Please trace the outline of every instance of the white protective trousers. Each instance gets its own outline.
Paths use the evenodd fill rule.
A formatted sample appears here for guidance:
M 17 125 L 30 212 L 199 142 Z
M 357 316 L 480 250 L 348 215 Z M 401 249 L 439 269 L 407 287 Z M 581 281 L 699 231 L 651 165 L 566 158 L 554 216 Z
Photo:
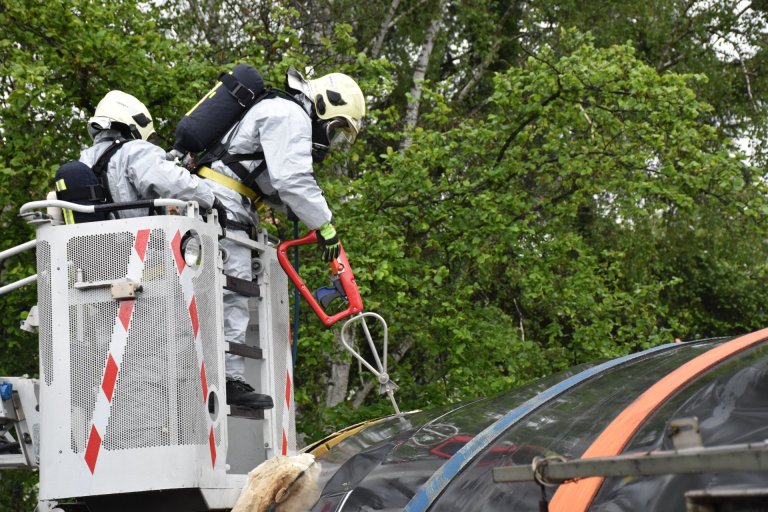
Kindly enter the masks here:
M 248 297 L 239 294 L 225 289 L 223 297 L 224 313 L 224 339 L 231 343 L 245 343 L 246 332 L 249 321 Z M 251 250 L 227 239 L 220 240 L 220 246 L 224 260 L 224 273 L 230 276 L 250 281 L 252 277 Z M 243 357 L 227 353 L 225 359 L 226 377 L 245 380 L 245 362 Z M 235 231 L 239 236 L 247 236 L 243 231 Z

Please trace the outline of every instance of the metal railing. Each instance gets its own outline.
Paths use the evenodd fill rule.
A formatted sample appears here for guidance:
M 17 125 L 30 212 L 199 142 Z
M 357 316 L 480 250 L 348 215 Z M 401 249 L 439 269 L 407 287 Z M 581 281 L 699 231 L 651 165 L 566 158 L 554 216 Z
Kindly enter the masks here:
M 9 258 L 35 248 L 37 244 L 37 240 L 31 240 L 1 252 L 0 253 L 0 263 Z M 0 287 L 0 296 L 4 295 L 12 291 L 37 281 L 37 273 Z
M 710 447 L 701 447 L 676 450 L 634 453 L 615 456 L 568 460 L 561 457 L 551 457 L 535 458 L 532 464 L 493 468 L 493 477 L 495 482 L 513 482 L 534 481 L 546 485 L 554 485 L 577 479 L 597 476 L 608 477 L 647 476 L 688 473 L 746 471 L 768 471 L 768 442 Z
M 196 213 L 196 203 L 173 199 L 155 199 L 153 200 L 142 200 L 130 202 L 95 205 L 84 205 L 58 200 L 45 200 L 28 202 L 21 206 L 20 213 L 22 217 L 33 216 L 32 219 L 46 219 L 38 214 L 30 213 L 36 210 L 51 208 L 63 208 L 82 213 L 93 213 L 97 211 L 113 211 L 143 207 L 167 207 L 188 208 L 193 205 L 192 211 Z M 0 263 L 6 259 L 35 248 L 37 244 L 37 240 L 32 240 L 0 252 Z M 37 274 L 34 274 L 0 287 L 0 296 L 35 282 L 38 278 Z

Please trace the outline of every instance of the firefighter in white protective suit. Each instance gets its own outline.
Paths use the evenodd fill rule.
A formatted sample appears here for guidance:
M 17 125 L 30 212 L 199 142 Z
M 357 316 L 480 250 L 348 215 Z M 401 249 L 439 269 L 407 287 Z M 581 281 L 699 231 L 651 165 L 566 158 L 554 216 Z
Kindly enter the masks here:
M 106 186 L 102 192 L 107 197 L 91 198 L 96 201 L 113 203 L 162 198 L 170 198 L 197 202 L 202 209 L 218 209 L 221 223 L 226 221 L 226 211 L 216 198 L 208 181 L 192 175 L 184 168 L 166 159 L 166 151 L 149 141 L 156 137 L 151 116 L 147 109 L 136 97 L 113 89 L 98 104 L 92 117 L 88 120 L 87 127 L 94 144 L 81 152 L 80 159 L 63 165 L 57 173 L 56 184 L 60 200 L 83 182 L 83 175 L 106 174 Z M 156 331 L 149 330 L 143 341 L 129 347 L 130 356 L 122 363 L 133 377 L 124 383 L 125 389 L 120 401 L 119 407 L 137 412 L 136 420 L 121 426 L 114 447 L 131 448 L 173 443 L 169 438 L 167 406 L 169 383 L 168 379 L 169 353 L 180 350 L 184 340 L 170 340 L 162 329 Z M 162 325 L 167 312 L 160 303 L 155 304 L 154 297 L 148 296 L 138 303 L 135 315 L 143 317 L 146 325 Z M 135 208 L 112 213 L 119 218 L 130 218 L 149 215 L 148 208 Z M 154 268 L 154 279 L 161 279 L 162 266 Z M 147 259 L 155 258 L 154 265 L 161 265 L 152 251 L 148 251 Z M 98 339 L 109 340 L 110 332 L 106 329 Z M 186 386 L 193 387 L 196 381 L 189 378 Z M 79 220 L 65 214 L 68 223 Z M 194 375 L 194 369 L 188 368 L 186 374 Z M 84 350 L 91 353 L 93 349 L 89 344 Z
M 114 90 L 107 93 L 97 106 L 93 116 L 89 119 L 87 129 L 95 144 L 81 152 L 79 160 L 92 169 L 109 148 L 117 150 L 108 159 L 104 168 L 108 185 L 109 202 L 127 202 L 147 199 L 168 198 L 197 201 L 203 209 L 217 208 L 224 212 L 206 181 L 192 175 L 182 167 L 166 160 L 164 150 L 151 142 L 156 136 L 151 116 L 143 103 L 133 96 L 122 91 Z M 148 215 L 147 209 L 121 210 L 117 215 L 122 218 Z
M 302 221 L 309 229 L 317 230 L 323 260 L 330 262 L 339 255 L 340 247 L 330 209 L 313 173 L 313 163 L 322 162 L 330 148 L 345 140 L 349 143 L 354 142 L 366 110 L 364 96 L 358 84 L 348 75 L 333 73 L 308 81 L 297 71 L 292 69 L 287 72 L 286 86 L 289 97 L 276 93 L 258 101 L 220 141 L 226 145 L 228 158 L 217 160 L 198 170 L 198 174 L 206 178 L 217 197 L 226 208 L 228 220 L 227 227 L 230 231 L 247 231 L 258 223 L 255 205 L 260 200 Z M 226 354 L 227 402 L 254 408 L 268 408 L 272 406 L 272 398 L 257 393 L 244 379 L 244 357 Z M 248 297 L 226 290 L 224 298 L 225 340 L 231 343 L 244 343 L 249 318 Z M 224 255 L 224 273 L 248 281 L 252 280 L 251 250 L 225 239 L 220 242 Z M 240 177 L 247 174 L 247 186 Z

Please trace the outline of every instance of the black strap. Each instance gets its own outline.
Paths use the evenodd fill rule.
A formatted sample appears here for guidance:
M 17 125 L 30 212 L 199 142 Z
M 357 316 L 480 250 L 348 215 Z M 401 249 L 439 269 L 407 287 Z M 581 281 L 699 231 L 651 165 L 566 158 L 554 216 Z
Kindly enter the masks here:
M 229 343 L 229 348 L 226 352 L 230 354 L 241 356 L 250 359 L 254 359 L 259 360 L 263 359 L 263 352 L 261 348 L 250 346 L 243 343 L 233 343 Z
M 266 195 L 256 183 L 259 176 L 268 169 L 264 153 L 260 151 L 246 154 L 234 154 L 228 152 L 230 140 L 225 141 L 217 141 L 216 145 L 204 153 L 197 163 L 198 166 L 208 166 L 215 161 L 220 160 L 231 169 L 242 183 L 253 191 L 261 198 L 275 198 L 275 195 Z M 238 120 L 227 132 L 234 135 L 234 129 L 242 120 L 252 106 L 266 98 L 279 97 L 293 102 L 300 106 L 305 113 L 304 105 L 290 93 L 281 89 L 267 86 L 261 94 L 253 96 L 250 104 L 244 104 L 238 94 L 247 96 L 246 92 L 252 95 L 252 91 L 246 88 L 230 74 L 224 73 L 218 78 L 229 90 L 242 106 L 247 107 Z M 240 162 L 261 160 L 260 164 L 251 171 Z
M 103 140 L 107 141 L 111 141 L 112 143 L 100 156 L 92 167 L 92 169 L 97 176 L 100 177 L 105 173 L 110 160 L 115 153 L 121 148 L 123 144 L 129 141 L 128 139 L 120 138 L 113 139 L 109 138 Z
M 258 101 L 256 93 L 240 82 L 231 74 L 228 72 L 224 72 L 219 75 L 219 80 L 227 87 L 228 91 L 243 108 L 248 108 Z
M 233 154 L 228 152 L 230 140 L 223 141 L 219 140 L 197 160 L 197 165 L 201 166 L 206 165 L 208 166 L 212 163 L 218 160 L 222 160 L 226 164 L 233 161 L 256 160 L 264 158 L 264 153 L 260 151 L 242 154 Z M 234 134 L 233 128 L 241 122 L 242 118 L 227 131 L 232 135 Z
M 129 140 L 122 138 L 117 138 L 115 139 L 104 139 L 108 141 L 111 140 L 111 144 L 100 156 L 92 167 L 93 171 L 97 177 L 105 193 L 107 201 L 111 203 L 114 202 L 109 189 L 106 169 L 112 157 L 122 146 L 122 145 Z
M 221 144 L 223 150 L 218 158 L 236 174 L 242 183 L 262 197 L 268 197 L 255 182 L 261 174 L 267 170 L 267 165 L 263 151 L 255 152 L 247 154 L 233 154 L 228 152 L 229 141 Z M 304 107 L 301 102 L 292 95 L 284 90 L 272 87 L 267 87 L 254 103 L 266 98 L 279 97 L 293 102 L 300 106 L 305 113 Z M 262 160 L 251 172 L 240 162 L 245 161 L 251 161 L 254 160 Z
M 103 186 L 100 184 L 61 190 L 56 193 L 58 199 L 65 201 L 74 202 L 81 200 L 105 202 L 107 198 Z
M 274 97 L 278 96 L 282 98 L 293 102 L 300 106 L 306 114 L 306 111 L 303 103 L 299 100 L 292 94 L 282 89 L 272 87 L 268 87 L 266 91 L 270 97 Z
M 264 198 L 265 194 L 260 189 L 256 183 L 257 178 L 264 172 L 267 170 L 266 160 L 262 159 L 260 164 L 255 167 L 253 171 L 249 171 L 247 167 L 240 162 L 251 158 L 238 158 L 242 155 L 228 155 L 224 158 L 222 158 L 222 162 L 230 168 L 238 177 L 243 184 L 248 187 Z
M 227 219 L 226 223 L 226 227 L 229 229 L 239 230 L 249 232 L 251 227 L 251 225 L 243 223 L 238 222 L 233 220 Z
M 260 297 L 260 290 L 258 284 L 252 281 L 231 276 L 225 274 L 226 282 L 224 286 L 224 289 L 249 297 Z
M 127 143 L 131 141 L 128 139 L 120 137 L 114 139 L 108 138 L 104 141 L 112 141 L 112 143 L 100 156 L 92 167 L 93 171 L 97 177 L 104 191 L 106 198 L 106 202 L 110 203 L 114 203 L 109 187 L 107 170 L 110 161 L 114 154 L 122 148 Z M 155 212 L 151 206 L 148 210 L 148 215 L 153 215 Z M 112 210 L 116 218 L 120 218 L 120 213 L 116 210 Z M 137 201 L 139 204 L 141 201 Z
M 155 204 L 155 200 L 151 199 L 140 199 L 140 200 L 117 203 L 113 203 L 94 205 L 94 212 L 116 212 L 121 210 L 146 208 L 149 210 L 149 214 L 152 215 L 156 207 Z

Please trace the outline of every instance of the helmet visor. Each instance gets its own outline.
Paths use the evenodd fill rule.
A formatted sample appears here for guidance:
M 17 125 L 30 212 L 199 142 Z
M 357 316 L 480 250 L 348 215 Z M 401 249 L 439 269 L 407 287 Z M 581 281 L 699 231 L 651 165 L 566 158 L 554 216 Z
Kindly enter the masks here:
M 338 117 L 330 120 L 326 125 L 327 135 L 332 147 L 341 144 L 345 141 L 350 144 L 355 142 L 357 132 L 350 124 L 346 118 Z

